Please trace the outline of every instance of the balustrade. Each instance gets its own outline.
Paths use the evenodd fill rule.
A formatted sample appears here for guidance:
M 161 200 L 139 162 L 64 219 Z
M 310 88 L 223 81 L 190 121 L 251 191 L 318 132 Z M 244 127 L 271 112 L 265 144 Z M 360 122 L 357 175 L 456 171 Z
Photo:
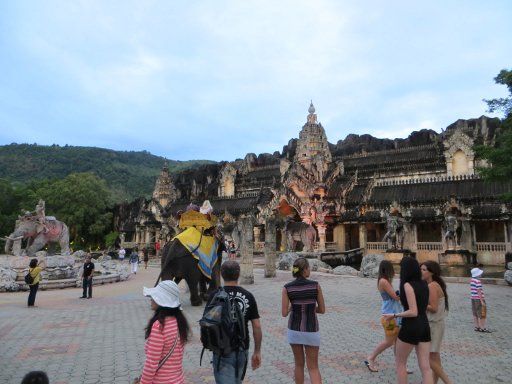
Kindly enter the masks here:
M 384 251 L 388 249 L 388 243 L 386 242 L 367 242 L 366 245 L 366 249 L 369 250 L 377 250 Z
M 504 242 L 478 242 L 477 241 L 476 246 L 477 251 L 482 252 L 480 251 L 497 252 L 506 252 L 506 243 Z
M 442 242 L 417 242 L 417 250 L 420 251 L 441 251 L 443 250 L 443 246 Z

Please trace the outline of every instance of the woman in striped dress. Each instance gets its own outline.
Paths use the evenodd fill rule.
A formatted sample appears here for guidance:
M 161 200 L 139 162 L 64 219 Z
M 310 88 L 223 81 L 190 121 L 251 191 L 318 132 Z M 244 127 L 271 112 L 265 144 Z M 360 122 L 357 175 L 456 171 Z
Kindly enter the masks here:
M 147 384 L 184 384 L 183 364 L 184 345 L 188 341 L 190 330 L 188 323 L 181 309 L 179 297 L 179 289 L 175 282 L 169 280 L 161 281 L 155 288 L 144 288 L 143 292 L 145 296 L 151 297 L 151 307 L 154 311 L 154 315 L 150 320 L 147 327 L 145 336 L 146 340 L 145 351 L 146 358 L 141 378 L 134 383 Z
M 321 288 L 318 282 L 307 279 L 310 275 L 310 268 L 307 259 L 303 258 L 299 258 L 294 261 L 292 272 L 295 280 L 285 285 L 282 292 L 282 316 L 285 317 L 289 315 L 287 335 L 288 342 L 291 346 L 294 356 L 295 365 L 294 376 L 296 384 L 304 384 L 304 367 L 306 362 L 310 378 L 312 384 L 317 384 L 322 382 L 320 372 L 318 366 L 318 361 L 320 342 L 319 326 L 317 317 L 317 313 L 321 314 L 325 313 L 325 304 Z

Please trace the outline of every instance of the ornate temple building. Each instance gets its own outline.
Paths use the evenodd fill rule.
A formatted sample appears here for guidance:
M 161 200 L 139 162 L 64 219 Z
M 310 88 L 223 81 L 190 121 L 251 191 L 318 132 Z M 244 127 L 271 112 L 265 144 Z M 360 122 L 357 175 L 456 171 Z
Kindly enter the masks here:
M 458 120 L 440 133 L 430 130 L 415 131 L 406 139 L 378 139 L 368 135 L 350 135 L 334 144 L 329 143 L 312 103 L 298 139 L 292 139 L 279 153 L 258 155 L 249 154 L 242 160 L 205 165 L 170 175 L 167 166 L 163 167 L 150 200 L 142 199 L 116 207 L 116 229 L 124 233 L 125 240 L 142 246 L 165 240 L 176 231 L 176 215 L 191 203 L 200 205 L 206 198 L 210 201 L 226 232 L 238 241 L 244 225 L 249 225 L 255 251 L 262 251 L 271 238 L 273 250 L 286 248 L 283 231 L 286 220 L 302 221 L 313 226 L 317 233 L 315 249 L 320 252 L 341 253 L 356 250 L 366 253 L 381 253 L 393 248 L 407 249 L 415 253 L 420 260 L 432 259 L 437 261 L 449 250 L 460 250 L 476 255 L 478 262 L 487 265 L 502 265 L 511 246 L 511 205 L 501 202 L 502 194 L 512 192 L 512 183 L 495 183 L 482 180 L 477 173 L 478 168 L 487 165 L 475 156 L 474 145 L 494 145 L 499 120 L 483 116 L 477 119 Z

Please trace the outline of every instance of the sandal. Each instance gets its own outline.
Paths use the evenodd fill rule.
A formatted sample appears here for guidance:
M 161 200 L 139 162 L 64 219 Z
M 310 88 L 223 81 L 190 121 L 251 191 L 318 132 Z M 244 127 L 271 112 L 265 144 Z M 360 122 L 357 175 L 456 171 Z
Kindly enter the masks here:
M 480 332 L 485 333 L 491 333 L 493 332 L 486 328 L 482 328 L 484 329 L 480 329 Z
M 476 327 L 475 326 L 474 331 L 478 332 L 482 332 L 482 329 L 478 327 Z
M 370 372 L 378 372 L 378 370 L 373 367 L 372 366 L 368 360 L 365 360 L 364 363 L 366 365 Z

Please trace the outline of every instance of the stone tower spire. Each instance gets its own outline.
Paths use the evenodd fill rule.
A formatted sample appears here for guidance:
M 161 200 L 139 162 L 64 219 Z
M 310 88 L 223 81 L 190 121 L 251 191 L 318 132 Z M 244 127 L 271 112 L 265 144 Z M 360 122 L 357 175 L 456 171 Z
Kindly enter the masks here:
M 161 206 L 164 207 L 170 202 L 175 201 L 177 196 L 175 187 L 172 181 L 172 179 L 169 173 L 168 163 L 166 159 L 163 166 L 159 176 L 156 181 L 154 190 L 152 196 L 154 200 L 158 201 Z
M 318 176 L 323 179 L 323 172 L 319 169 L 327 169 L 327 165 L 332 161 L 332 157 L 324 128 L 318 122 L 315 108 L 311 100 L 311 102 L 308 111 L 307 121 L 300 133 L 296 151 L 295 160 L 302 164 L 305 168 L 313 171 L 318 170 Z

